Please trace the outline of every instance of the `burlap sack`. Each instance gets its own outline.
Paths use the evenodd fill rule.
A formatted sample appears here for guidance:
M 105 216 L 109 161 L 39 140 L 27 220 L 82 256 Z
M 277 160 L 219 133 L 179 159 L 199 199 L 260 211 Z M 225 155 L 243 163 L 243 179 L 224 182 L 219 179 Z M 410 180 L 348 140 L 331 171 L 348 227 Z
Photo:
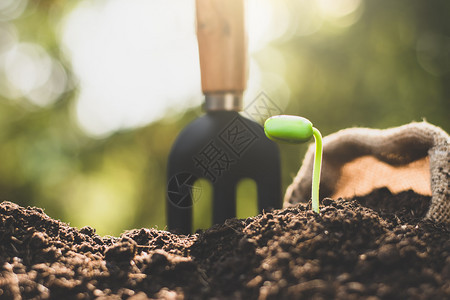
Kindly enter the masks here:
M 404 190 L 412 189 L 418 193 L 432 196 L 431 203 L 425 218 L 438 222 L 450 222 L 449 180 L 450 176 L 450 136 L 440 128 L 426 122 L 413 123 L 402 126 L 383 130 L 363 128 L 355 128 L 345 129 L 323 138 L 323 160 L 320 190 L 321 199 L 325 197 L 349 197 L 366 194 L 376 188 L 387 187 L 394 193 Z M 300 202 L 307 202 L 311 197 L 311 185 L 314 154 L 313 143 L 308 149 L 301 167 L 292 184 L 288 187 L 284 200 L 284 207 Z

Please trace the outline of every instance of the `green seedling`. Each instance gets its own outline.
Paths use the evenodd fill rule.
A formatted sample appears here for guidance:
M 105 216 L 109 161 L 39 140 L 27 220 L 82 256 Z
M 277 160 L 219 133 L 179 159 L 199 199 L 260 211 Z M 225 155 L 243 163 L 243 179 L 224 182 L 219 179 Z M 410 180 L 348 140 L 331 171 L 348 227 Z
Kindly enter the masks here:
M 264 125 L 265 134 L 270 139 L 277 142 L 294 143 L 303 143 L 309 141 L 314 136 L 316 148 L 315 149 L 312 186 L 312 208 L 314 212 L 319 213 L 319 192 L 320 178 L 322 159 L 322 137 L 320 131 L 314 127 L 310 121 L 303 117 L 288 115 L 279 115 L 267 119 Z

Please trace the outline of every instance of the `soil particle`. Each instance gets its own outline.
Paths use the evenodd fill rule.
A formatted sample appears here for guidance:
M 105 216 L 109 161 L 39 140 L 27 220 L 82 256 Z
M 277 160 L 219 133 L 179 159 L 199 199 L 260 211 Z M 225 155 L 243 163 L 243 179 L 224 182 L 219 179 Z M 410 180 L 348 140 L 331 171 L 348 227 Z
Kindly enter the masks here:
M 123 299 L 140 300 L 153 298 L 162 299 L 343 299 L 450 299 L 450 226 L 421 220 L 429 205 L 430 198 L 408 191 L 393 196 L 387 189 L 380 189 L 366 196 L 353 199 L 323 199 L 320 214 L 313 213 L 306 204 L 269 212 L 243 220 L 231 219 L 222 224 L 189 236 L 144 228 L 127 231 L 119 237 L 98 236 L 93 228 L 86 226 L 79 230 L 49 217 L 39 208 L 19 206 L 10 202 L 0 203 L 0 299 Z

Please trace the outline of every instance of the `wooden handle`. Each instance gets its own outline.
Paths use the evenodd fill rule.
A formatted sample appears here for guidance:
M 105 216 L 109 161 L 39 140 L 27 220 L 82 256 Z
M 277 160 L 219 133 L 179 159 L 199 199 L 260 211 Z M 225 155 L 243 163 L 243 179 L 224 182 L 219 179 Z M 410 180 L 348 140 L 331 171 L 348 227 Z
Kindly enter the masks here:
M 202 89 L 205 94 L 211 93 L 222 92 L 242 93 L 246 89 L 247 73 L 247 45 L 244 22 L 244 0 L 196 0 L 197 18 L 197 36 L 199 49 L 201 73 Z

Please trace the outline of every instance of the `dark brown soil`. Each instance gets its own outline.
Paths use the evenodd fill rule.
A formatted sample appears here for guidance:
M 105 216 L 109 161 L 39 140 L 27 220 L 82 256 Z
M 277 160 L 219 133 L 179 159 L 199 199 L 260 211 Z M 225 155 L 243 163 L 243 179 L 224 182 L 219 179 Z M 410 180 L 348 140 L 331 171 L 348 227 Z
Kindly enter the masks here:
M 426 212 L 430 199 L 410 191 L 392 195 L 384 188 L 364 197 L 348 200 L 324 199 L 320 214 L 315 214 L 305 205 L 270 212 L 243 220 L 234 219 L 192 236 L 185 236 L 146 228 L 128 231 L 119 238 L 97 236 L 93 228 L 85 227 L 79 230 L 49 217 L 39 208 L 24 208 L 9 202 L 0 203 L 0 299 L 131 299 L 135 300 L 151 298 L 182 299 L 292 299 L 450 299 L 450 227 L 419 220 Z

